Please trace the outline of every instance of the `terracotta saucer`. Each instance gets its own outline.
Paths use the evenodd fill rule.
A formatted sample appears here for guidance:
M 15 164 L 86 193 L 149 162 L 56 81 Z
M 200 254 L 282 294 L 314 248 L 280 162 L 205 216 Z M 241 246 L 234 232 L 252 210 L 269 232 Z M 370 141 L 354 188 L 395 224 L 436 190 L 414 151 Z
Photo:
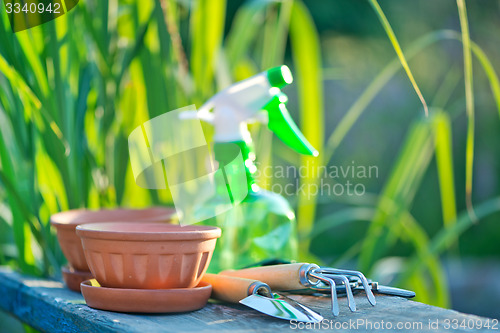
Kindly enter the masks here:
M 92 272 L 88 271 L 79 271 L 72 268 L 68 266 L 65 266 L 61 268 L 63 279 L 68 289 L 81 293 L 80 286 L 82 282 L 93 278 Z
M 145 313 L 157 313 L 184 312 L 198 310 L 205 306 L 211 294 L 212 287 L 209 283 L 200 282 L 197 287 L 191 288 L 163 289 L 126 289 L 101 287 L 95 278 L 81 283 L 81 291 L 88 306 L 96 309 L 120 312 Z

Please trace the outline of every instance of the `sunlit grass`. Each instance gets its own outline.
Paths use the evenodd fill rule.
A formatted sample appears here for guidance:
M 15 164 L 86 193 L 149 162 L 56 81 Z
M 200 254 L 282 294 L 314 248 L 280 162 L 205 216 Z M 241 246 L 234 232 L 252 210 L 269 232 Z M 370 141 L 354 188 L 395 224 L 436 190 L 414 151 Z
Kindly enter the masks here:
M 429 110 L 426 102 L 417 83 L 416 82 L 413 75 L 407 62 L 404 54 L 393 30 L 389 22 L 377 1 L 378 0 L 369 0 L 370 4 L 374 9 L 383 27 L 386 32 L 395 51 L 415 91 L 421 102 L 424 109 L 425 115 L 428 116 Z
M 457 0 L 458 11 L 460 20 L 460 24 L 462 35 L 464 63 L 465 95 L 466 105 L 466 111 L 468 119 L 467 133 L 466 150 L 466 199 L 467 209 L 472 219 L 476 219 L 473 208 L 472 197 L 473 174 L 475 131 L 475 114 L 474 101 L 473 82 L 472 61 L 471 40 L 470 42 L 469 28 L 465 0 Z
M 486 75 L 500 115 L 500 82 L 491 61 L 479 45 L 470 40 L 465 1 L 457 0 L 462 32 L 447 30 L 430 32 L 403 48 L 377 0 L 369 0 L 397 56 L 380 70 L 347 111 L 327 108 L 342 115 L 329 138 L 325 141 L 324 81 L 320 39 L 312 18 L 303 1 L 246 1 L 226 28 L 226 0 L 132 2 L 87 0 L 80 3 L 77 9 L 54 21 L 21 33 L 12 34 L 3 10 L 0 17 L 0 198 L 9 208 L 12 222 L 11 239 L 17 250 L 17 256 L 5 255 L 0 248 L 0 263 L 12 265 L 32 274 L 55 275 L 63 259 L 48 223 L 50 215 L 61 210 L 83 207 L 97 208 L 124 205 L 135 207 L 168 203 L 171 199 L 168 191 L 149 191 L 136 187 L 128 162 L 127 136 L 136 126 L 157 115 L 193 103 L 199 106 L 216 91 L 269 67 L 284 64 L 289 48 L 299 104 L 299 124 L 306 137 L 320 152 L 320 158 L 305 157 L 294 159 L 299 165 L 313 168 L 330 162 L 348 134 L 373 104 L 374 99 L 400 70 L 404 70 L 429 117 L 423 117 L 417 109 L 409 131 L 380 193 L 372 194 L 375 199 L 322 216 L 317 213 L 318 199 L 299 196 L 297 207 L 298 228 L 301 238 L 299 259 L 310 259 L 310 242 L 315 236 L 354 221 L 369 221 L 367 234 L 338 256 L 334 264 L 358 258 L 360 268 L 369 273 L 379 260 L 399 241 L 410 244 L 413 251 L 400 276 L 399 284 L 411 289 L 416 281 L 426 281 L 418 291 L 420 300 L 443 306 L 450 304 L 439 256 L 453 246 L 474 220 L 467 212 L 457 212 L 457 198 L 454 177 L 459 177 L 452 157 L 463 152 L 453 151 L 453 117 L 448 113 L 451 96 L 463 72 L 449 75 L 428 106 L 408 64 L 419 53 L 444 40 L 456 40 L 463 45 L 466 110 L 468 120 L 466 166 L 467 208 L 472 212 L 472 178 L 474 151 L 474 101 L 472 63 L 475 58 Z M 410 213 L 415 195 L 435 157 L 438 179 L 434 189 L 440 191 L 442 224 L 436 236 L 429 235 Z M 252 127 L 262 168 L 272 163 L 271 133 L 263 126 Z M 498 198 L 475 205 L 474 209 L 478 220 L 500 209 Z M 306 177 L 299 180 L 305 185 L 318 183 L 317 177 Z

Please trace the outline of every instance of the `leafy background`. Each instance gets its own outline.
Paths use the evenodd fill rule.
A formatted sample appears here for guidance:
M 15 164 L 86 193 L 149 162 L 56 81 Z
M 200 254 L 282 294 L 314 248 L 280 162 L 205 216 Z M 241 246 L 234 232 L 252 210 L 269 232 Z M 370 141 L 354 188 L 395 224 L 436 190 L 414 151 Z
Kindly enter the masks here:
M 498 1 L 411 1 L 285 0 L 281 1 L 167 0 L 146 1 L 118 0 L 85 0 L 69 13 L 42 26 L 13 34 L 4 11 L 0 15 L 0 263 L 36 275 L 57 276 L 64 259 L 49 224 L 49 215 L 65 209 L 124 206 L 139 207 L 170 202 L 168 191 L 148 191 L 135 186 L 128 160 L 127 136 L 137 125 L 157 115 L 190 104 L 200 105 L 218 90 L 265 69 L 285 63 L 291 67 L 296 81 L 284 91 L 290 96 L 289 109 L 309 141 L 322 153 L 319 158 L 296 156 L 263 126 L 252 126 L 260 166 L 275 165 L 315 168 L 324 165 L 377 165 L 379 177 L 361 180 L 368 192 L 360 197 L 319 195 L 313 198 L 303 195 L 289 197 L 297 212 L 302 260 L 313 260 L 321 264 L 358 268 L 374 278 L 417 291 L 419 301 L 446 307 L 456 306 L 450 287 L 457 276 L 446 263 L 458 261 L 462 273 L 468 258 L 478 258 L 498 267 L 499 195 L 500 84 L 496 72 L 500 65 Z M 263 177 L 259 181 L 265 188 L 296 181 L 292 179 L 275 179 Z M 320 180 L 309 172 L 299 184 L 317 184 Z M 469 311 L 499 317 L 498 312 L 473 307 Z

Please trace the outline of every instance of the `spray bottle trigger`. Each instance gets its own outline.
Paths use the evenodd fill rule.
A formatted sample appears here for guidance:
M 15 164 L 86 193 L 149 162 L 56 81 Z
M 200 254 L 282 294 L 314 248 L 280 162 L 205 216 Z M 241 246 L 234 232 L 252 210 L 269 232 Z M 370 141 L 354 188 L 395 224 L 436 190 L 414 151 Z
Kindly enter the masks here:
M 269 120 L 268 123 L 268 128 L 277 135 L 280 140 L 299 153 L 306 155 L 318 156 L 318 151 L 308 142 L 291 117 L 286 107 L 287 98 L 285 94 L 281 93 L 276 95 L 262 108 L 267 111 Z

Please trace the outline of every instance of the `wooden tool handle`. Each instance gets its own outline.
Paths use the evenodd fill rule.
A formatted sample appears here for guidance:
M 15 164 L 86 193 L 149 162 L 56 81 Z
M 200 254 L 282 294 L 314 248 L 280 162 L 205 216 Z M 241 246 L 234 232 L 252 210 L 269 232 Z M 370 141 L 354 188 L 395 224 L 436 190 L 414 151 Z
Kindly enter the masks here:
M 244 298 L 251 294 L 250 289 L 252 285 L 263 284 L 259 281 L 250 279 L 234 277 L 230 276 L 226 276 L 218 274 L 211 274 L 205 273 L 201 281 L 208 283 L 212 285 L 212 293 L 211 297 L 215 299 L 233 303 L 237 303 Z
M 302 263 L 296 263 L 292 264 L 273 265 L 238 270 L 230 270 L 224 271 L 218 274 L 237 277 L 253 279 L 261 281 L 269 285 L 272 290 L 279 290 L 283 291 L 288 290 L 295 290 L 302 289 L 306 286 L 300 281 L 300 271 L 303 266 L 310 264 Z M 315 264 L 314 267 L 318 267 Z

